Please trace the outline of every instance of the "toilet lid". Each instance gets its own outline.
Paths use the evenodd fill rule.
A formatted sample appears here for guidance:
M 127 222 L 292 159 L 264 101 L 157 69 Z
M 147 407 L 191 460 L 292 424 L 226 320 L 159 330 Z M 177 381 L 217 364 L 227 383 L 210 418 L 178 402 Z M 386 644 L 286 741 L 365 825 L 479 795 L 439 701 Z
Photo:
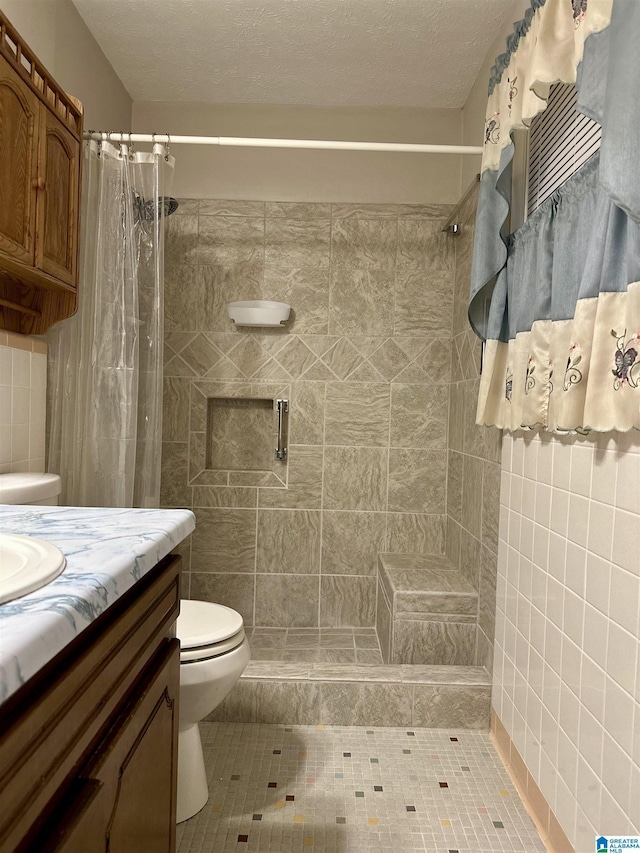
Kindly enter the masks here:
M 180 613 L 176 625 L 176 634 L 182 649 L 191 649 L 221 643 L 239 633 L 243 627 L 243 620 L 240 614 L 228 607 L 213 603 L 195 600 L 182 600 L 180 606 Z

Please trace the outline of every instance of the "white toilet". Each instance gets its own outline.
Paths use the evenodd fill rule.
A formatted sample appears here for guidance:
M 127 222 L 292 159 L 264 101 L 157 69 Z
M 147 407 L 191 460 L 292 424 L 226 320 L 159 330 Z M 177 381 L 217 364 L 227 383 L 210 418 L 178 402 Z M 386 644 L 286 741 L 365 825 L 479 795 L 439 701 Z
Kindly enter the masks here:
M 181 645 L 180 658 L 180 692 L 178 766 L 177 823 L 181 822 L 193 816 L 204 807 L 209 797 L 198 723 L 214 710 L 233 688 L 250 660 L 250 648 L 244 632 L 242 617 L 235 611 L 222 605 L 196 600 L 182 600 L 176 633 Z
M 41 473 L 10 473 L 0 475 L 0 504 L 56 506 L 61 489 L 61 479 L 57 474 Z

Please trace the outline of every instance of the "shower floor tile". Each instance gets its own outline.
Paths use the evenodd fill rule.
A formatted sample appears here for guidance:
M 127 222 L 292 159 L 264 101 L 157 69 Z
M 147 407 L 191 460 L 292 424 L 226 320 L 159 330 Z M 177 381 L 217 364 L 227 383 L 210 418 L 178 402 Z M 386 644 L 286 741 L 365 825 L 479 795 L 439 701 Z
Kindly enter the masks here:
M 398 853 L 402 851 L 433 851 L 437 853 L 544 853 L 545 847 L 515 790 L 486 732 L 415 729 L 214 723 L 202 723 L 201 731 L 210 790 L 209 802 L 199 814 L 177 827 L 178 853 L 295 853 L 314 850 L 320 853 Z
M 251 647 L 252 659 L 266 661 L 346 663 L 375 664 L 383 664 L 381 652 L 375 628 L 328 628 L 286 629 L 257 627 L 246 631 Z

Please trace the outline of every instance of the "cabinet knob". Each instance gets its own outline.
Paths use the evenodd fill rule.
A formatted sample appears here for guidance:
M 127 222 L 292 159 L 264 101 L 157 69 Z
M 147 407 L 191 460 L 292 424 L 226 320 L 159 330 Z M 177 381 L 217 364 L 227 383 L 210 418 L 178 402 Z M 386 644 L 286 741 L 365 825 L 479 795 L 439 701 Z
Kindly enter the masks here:
M 33 188 L 40 190 L 46 190 L 47 186 L 46 182 L 43 178 L 39 177 L 33 180 L 32 183 Z

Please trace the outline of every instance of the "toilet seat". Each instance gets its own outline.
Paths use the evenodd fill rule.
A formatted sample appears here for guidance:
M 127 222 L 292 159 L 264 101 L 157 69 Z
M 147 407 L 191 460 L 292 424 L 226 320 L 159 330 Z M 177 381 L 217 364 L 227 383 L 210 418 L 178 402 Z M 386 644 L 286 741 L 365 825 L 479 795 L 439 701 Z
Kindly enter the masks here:
M 194 600 L 182 600 L 180 613 L 176 625 L 176 634 L 181 644 L 180 663 L 190 663 L 212 658 L 228 653 L 239 646 L 245 639 L 243 620 L 240 614 L 228 607 L 214 603 Z

